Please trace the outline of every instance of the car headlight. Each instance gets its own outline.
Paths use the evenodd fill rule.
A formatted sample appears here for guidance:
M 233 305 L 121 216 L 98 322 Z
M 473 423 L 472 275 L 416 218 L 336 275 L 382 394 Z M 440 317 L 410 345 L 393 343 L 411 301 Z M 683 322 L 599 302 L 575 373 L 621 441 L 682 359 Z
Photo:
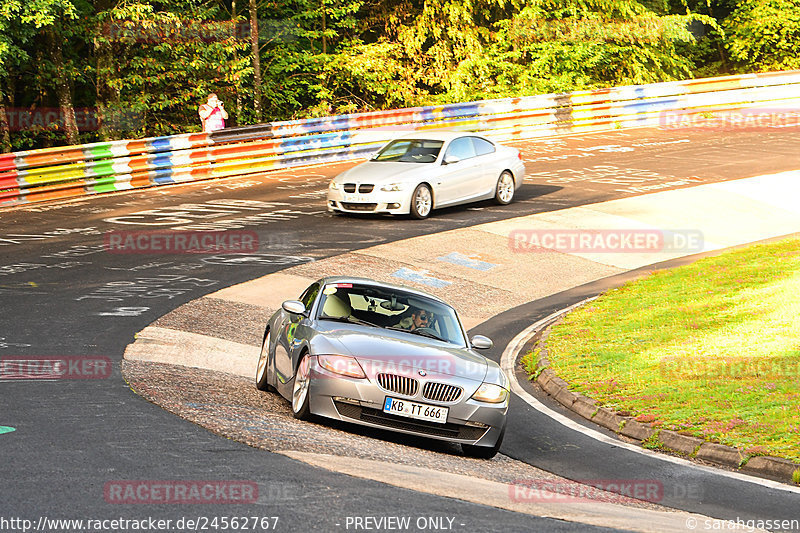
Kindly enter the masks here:
M 483 383 L 472 396 L 472 399 L 479 401 L 490 403 L 502 403 L 508 398 L 508 391 L 504 388 L 498 385 L 490 383 Z
M 319 355 L 317 358 L 321 367 L 333 373 L 355 378 L 366 378 L 365 373 L 356 359 L 350 356 L 334 355 Z
M 329 185 L 329 189 L 332 190 L 337 190 L 341 187 L 340 186 L 337 182 L 333 181 L 331 181 Z
M 382 186 L 381 186 L 380 190 L 383 191 L 388 192 L 392 192 L 401 191 L 405 189 L 405 184 L 403 183 L 389 183 L 391 184 L 386 184 Z

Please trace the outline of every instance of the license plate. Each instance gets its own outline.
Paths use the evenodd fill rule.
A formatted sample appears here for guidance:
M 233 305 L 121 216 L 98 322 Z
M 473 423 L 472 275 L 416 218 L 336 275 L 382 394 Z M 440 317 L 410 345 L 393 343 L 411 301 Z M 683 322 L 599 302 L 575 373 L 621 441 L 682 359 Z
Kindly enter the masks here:
M 344 201 L 346 202 L 355 203 L 359 203 L 368 202 L 370 198 L 366 195 L 350 194 L 344 194 Z
M 423 404 L 401 399 L 386 397 L 383 408 L 383 412 L 390 414 L 437 423 L 446 423 L 449 409 L 445 407 Z

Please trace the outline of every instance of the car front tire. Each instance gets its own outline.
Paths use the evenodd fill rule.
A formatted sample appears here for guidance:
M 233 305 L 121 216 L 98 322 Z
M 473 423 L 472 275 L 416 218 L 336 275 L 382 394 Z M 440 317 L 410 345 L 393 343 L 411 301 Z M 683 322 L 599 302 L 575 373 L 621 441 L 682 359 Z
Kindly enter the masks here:
M 308 419 L 310 415 L 309 400 L 310 378 L 310 355 L 307 353 L 303 355 L 295 375 L 292 390 L 292 410 L 294 418 L 302 420 Z
M 416 187 L 411 197 L 410 213 L 413 218 L 420 219 L 424 219 L 428 217 L 432 209 L 433 201 L 431 190 L 429 186 L 423 183 Z
M 515 184 L 513 176 L 509 171 L 504 171 L 498 179 L 496 187 L 495 200 L 499 205 L 509 205 L 513 200 L 515 189 Z
M 264 338 L 257 366 L 255 379 L 256 383 L 256 389 L 264 391 L 269 391 L 274 389 L 268 384 L 268 372 L 267 368 L 268 364 L 268 355 L 270 340 L 270 332 L 268 328 L 265 332 Z

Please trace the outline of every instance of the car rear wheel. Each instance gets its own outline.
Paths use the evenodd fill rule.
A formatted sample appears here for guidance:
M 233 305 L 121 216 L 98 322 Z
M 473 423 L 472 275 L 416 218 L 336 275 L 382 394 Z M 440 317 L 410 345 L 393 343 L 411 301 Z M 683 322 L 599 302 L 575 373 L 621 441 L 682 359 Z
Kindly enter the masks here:
M 266 329 L 258 362 L 256 374 L 256 389 L 264 391 L 274 390 L 268 383 L 268 374 L 267 370 L 269 346 L 270 342 L 270 331 Z
M 310 355 L 307 353 L 303 355 L 295 375 L 292 393 L 292 406 L 293 416 L 297 419 L 303 420 L 308 418 L 310 414 L 309 403 L 310 367 Z
M 505 427 L 504 427 L 497 441 L 494 446 L 488 447 L 479 446 L 463 444 L 461 445 L 463 453 L 467 456 L 476 458 L 489 459 L 493 458 L 497 454 L 502 443 L 505 431 Z
M 496 188 L 495 201 L 501 205 L 506 205 L 511 203 L 513 199 L 515 190 L 515 185 L 513 175 L 508 171 L 504 171 L 498 179 Z
M 417 219 L 423 219 L 428 217 L 432 209 L 432 194 L 429 186 L 425 184 L 419 184 L 412 194 L 410 212 L 413 217 Z

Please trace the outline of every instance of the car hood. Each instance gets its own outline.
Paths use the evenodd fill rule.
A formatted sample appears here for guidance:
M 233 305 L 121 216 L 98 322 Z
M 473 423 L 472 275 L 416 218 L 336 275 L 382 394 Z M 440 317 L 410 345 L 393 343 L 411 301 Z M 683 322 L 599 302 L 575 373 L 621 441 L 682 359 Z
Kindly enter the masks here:
M 404 332 L 368 327 L 355 324 L 331 323 L 322 325 L 318 330 L 318 334 L 324 337 L 328 348 L 317 346 L 314 353 L 332 353 L 327 350 L 334 349 L 336 354 L 353 356 L 358 359 L 370 379 L 380 372 L 405 374 L 417 373 L 421 370 L 432 376 L 436 375 L 455 376 L 480 382 L 486 377 L 488 364 L 484 357 L 466 348 L 461 348 L 442 342 Z
M 435 168 L 437 163 L 386 162 L 376 162 L 368 161 L 352 168 L 338 175 L 334 180 L 340 183 L 349 182 L 370 183 L 381 184 L 402 181 L 419 173 L 421 170 Z

